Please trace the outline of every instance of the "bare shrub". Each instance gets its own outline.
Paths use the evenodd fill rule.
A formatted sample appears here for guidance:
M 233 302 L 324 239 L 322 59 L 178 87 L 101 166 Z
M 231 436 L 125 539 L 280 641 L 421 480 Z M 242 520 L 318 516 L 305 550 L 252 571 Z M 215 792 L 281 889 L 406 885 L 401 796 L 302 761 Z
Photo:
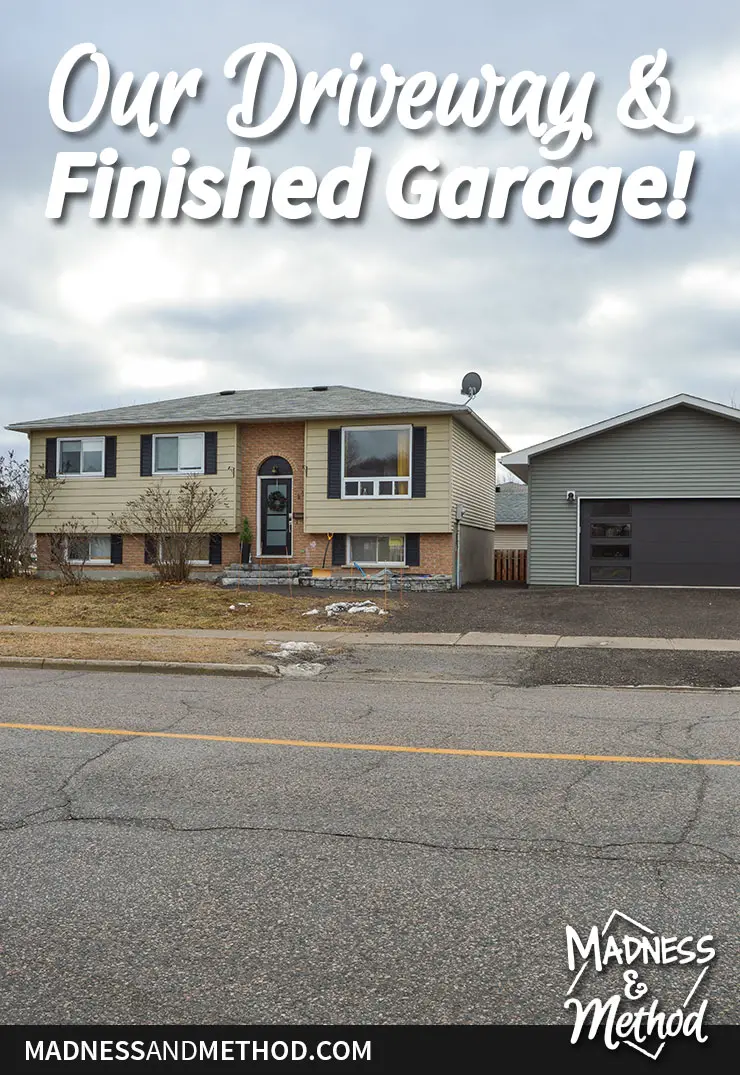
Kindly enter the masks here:
M 34 551 L 33 534 L 35 525 L 41 515 L 47 511 L 59 487 L 64 484 L 63 479 L 47 478 L 43 468 L 31 469 L 29 460 L 18 460 L 11 450 L 6 456 L 0 456 L 0 578 L 8 578 L 26 574 L 31 570 L 34 562 Z
M 225 520 L 217 514 L 227 506 L 224 492 L 195 479 L 183 482 L 177 489 L 166 488 L 160 483 L 147 488 L 140 497 L 129 502 L 122 513 L 111 516 L 111 527 L 124 534 L 133 535 L 144 542 L 147 561 L 153 565 L 162 581 L 179 582 L 189 579 L 193 559 L 197 559 L 204 536 L 211 532 L 220 532 L 226 528 Z
M 56 532 L 50 535 L 50 558 L 52 565 L 66 585 L 77 585 L 82 582 L 89 554 L 90 529 L 76 520 L 70 520 L 60 526 Z

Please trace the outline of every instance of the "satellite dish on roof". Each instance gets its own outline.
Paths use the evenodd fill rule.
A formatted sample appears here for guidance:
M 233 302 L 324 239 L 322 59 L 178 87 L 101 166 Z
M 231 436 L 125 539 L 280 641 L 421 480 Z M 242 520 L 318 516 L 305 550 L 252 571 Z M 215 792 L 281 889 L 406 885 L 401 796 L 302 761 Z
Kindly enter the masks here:
M 478 393 L 482 386 L 482 380 L 479 374 L 475 372 L 469 372 L 464 377 L 462 383 L 461 394 L 472 400 Z

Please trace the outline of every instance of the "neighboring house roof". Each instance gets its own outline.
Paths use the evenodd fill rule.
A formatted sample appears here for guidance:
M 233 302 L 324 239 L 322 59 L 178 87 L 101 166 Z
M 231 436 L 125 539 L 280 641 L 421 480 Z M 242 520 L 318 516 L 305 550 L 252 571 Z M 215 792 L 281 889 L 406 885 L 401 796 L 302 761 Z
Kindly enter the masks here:
M 8 429 L 24 432 L 47 429 L 120 427 L 129 425 L 190 424 L 197 422 L 220 423 L 318 419 L 384 417 L 399 415 L 453 415 L 496 452 L 509 451 L 509 446 L 466 404 L 440 402 L 340 386 L 330 386 L 230 391 L 55 417 L 11 424 Z
M 503 525 L 528 525 L 528 486 L 512 482 L 501 484 L 497 489 L 495 504 L 495 520 L 496 526 Z
M 684 406 L 740 422 L 740 410 L 732 407 L 686 394 L 679 394 L 600 422 L 504 456 L 501 462 L 518 477 L 525 481 L 528 477 L 530 459 L 534 456 L 580 441 L 680 406 Z

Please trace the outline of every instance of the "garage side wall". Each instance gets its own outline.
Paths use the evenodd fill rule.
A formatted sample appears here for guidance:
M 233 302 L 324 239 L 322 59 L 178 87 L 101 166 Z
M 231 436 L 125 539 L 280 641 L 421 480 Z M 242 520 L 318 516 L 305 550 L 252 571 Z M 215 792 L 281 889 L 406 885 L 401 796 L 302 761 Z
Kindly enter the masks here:
M 575 585 L 577 581 L 578 537 L 578 505 L 566 502 L 566 492 L 573 490 L 579 498 L 686 497 L 740 497 L 740 424 L 683 406 L 532 458 L 529 475 L 529 583 L 533 585 Z

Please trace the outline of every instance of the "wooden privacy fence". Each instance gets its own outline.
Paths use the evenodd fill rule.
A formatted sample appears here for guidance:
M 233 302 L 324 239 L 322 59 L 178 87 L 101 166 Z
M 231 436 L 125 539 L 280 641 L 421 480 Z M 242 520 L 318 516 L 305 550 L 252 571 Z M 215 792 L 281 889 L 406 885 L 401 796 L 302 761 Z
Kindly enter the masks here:
M 494 580 L 504 582 L 514 582 L 527 583 L 527 550 L 494 550 Z

